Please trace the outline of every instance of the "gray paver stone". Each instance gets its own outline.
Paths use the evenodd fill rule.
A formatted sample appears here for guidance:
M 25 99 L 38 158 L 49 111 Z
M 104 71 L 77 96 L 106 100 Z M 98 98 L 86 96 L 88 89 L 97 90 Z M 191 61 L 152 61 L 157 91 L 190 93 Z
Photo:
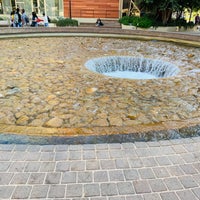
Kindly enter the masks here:
M 69 154 L 69 160 L 81 160 L 82 156 L 81 152 L 79 151 L 70 151 Z
M 50 188 L 48 193 L 48 197 L 51 198 L 64 198 L 65 194 L 65 186 L 63 185 L 50 185 Z
M 41 198 L 39 199 L 43 198 L 46 198 L 47 196 L 48 191 L 49 187 L 48 185 L 34 185 L 32 190 L 30 198 L 32 199 L 36 199 Z
M 126 200 L 143 200 L 145 199 L 141 196 L 143 195 L 139 195 L 137 194 L 135 195 L 130 195 L 126 196 Z
M 160 196 L 158 196 L 160 195 L 156 193 L 153 193 L 149 194 L 145 194 L 143 195 L 144 199 L 145 200 L 161 200 Z
M 26 184 L 28 179 L 30 175 L 29 173 L 18 173 L 14 175 L 11 181 L 11 184 Z
M 94 174 L 94 182 L 108 182 L 108 175 L 107 171 L 95 171 Z
M 0 173 L 0 185 L 8 185 L 10 182 L 14 174 L 12 173 Z
M 55 168 L 55 162 L 43 162 L 41 163 L 40 172 L 53 172 Z
M 197 184 L 193 178 L 194 177 L 188 176 L 182 176 L 184 177 L 179 177 L 180 182 L 181 182 L 185 189 L 186 188 L 193 188 L 199 186 Z
M 139 173 L 141 178 L 144 179 L 154 179 L 155 177 L 155 176 L 151 168 L 146 168 L 142 169 L 139 169 L 138 172 Z
M 115 170 L 113 171 L 109 171 L 109 175 L 110 181 L 124 181 L 125 178 L 122 170 Z
M 138 180 L 139 179 L 139 175 L 137 170 L 133 169 L 127 169 L 129 170 L 124 170 L 125 179 L 128 180 Z
M 0 172 L 6 172 L 7 171 L 11 164 L 11 162 L 0 162 Z
M 156 179 L 154 180 L 149 180 L 149 183 L 151 188 L 153 192 L 157 192 L 166 191 L 167 189 L 167 188 L 163 182 L 162 179 Z
M 109 159 L 110 157 L 108 150 L 100 150 L 102 151 L 98 150 L 96 153 L 97 159 Z
M 41 146 L 39 145 L 28 145 L 27 150 L 27 152 L 40 152 L 41 148 Z
M 130 182 L 121 182 L 117 183 L 118 190 L 120 195 L 123 195 L 134 194 L 135 192 L 133 188 L 133 184 Z
M 13 196 L 12 194 L 12 199 L 27 199 L 29 197 L 31 190 L 31 186 L 17 186 L 14 191 Z
M 117 159 L 115 160 L 116 166 L 116 168 L 119 169 L 123 169 L 130 168 L 129 165 L 128 161 L 126 160 L 128 159 Z
M 82 195 L 83 189 L 83 185 L 81 184 L 69 184 L 71 185 L 67 185 L 66 194 L 67 197 L 81 197 Z
M 88 160 L 90 161 L 86 161 L 86 170 L 99 170 L 100 169 L 100 165 L 98 160 Z
M 60 183 L 61 175 L 61 173 L 48 173 L 46 176 L 45 180 L 45 184 L 56 184 Z
M 62 145 L 56 145 L 55 150 L 57 152 L 62 151 L 66 152 L 68 149 L 68 145 L 64 145 L 66 144 Z
M 15 145 L 14 144 L 8 145 L 10 144 L 0 144 L 0 151 L 12 151 L 15 147 Z
M 168 172 L 169 172 L 171 176 L 180 176 L 184 175 L 183 171 L 182 170 L 179 166 L 169 166 L 168 168 Z
M 192 174 L 197 174 L 198 172 L 193 166 L 192 164 L 187 164 L 183 165 L 180 165 L 181 169 L 186 173 L 184 174 L 189 174 L 187 175 Z
M 91 199 L 89 200 L 107 200 L 107 198 L 105 197 L 91 197 Z
M 114 183 L 102 183 L 101 186 L 101 192 L 102 196 L 113 196 L 118 194 L 117 189 L 117 185 Z
M 0 161 L 8 161 L 12 158 L 13 154 L 12 152 L 7 152 L 4 151 L 0 152 Z
M 71 163 L 70 170 L 73 171 L 81 171 L 85 170 L 86 165 L 85 161 L 72 161 Z
M 53 161 L 55 156 L 55 153 L 51 152 L 42 152 L 41 154 L 40 161 Z
M 59 172 L 63 172 L 71 170 L 70 169 L 70 162 L 58 162 L 56 165 L 56 171 Z
M 151 191 L 150 187 L 147 181 L 145 180 L 141 180 L 143 181 L 133 181 L 133 185 L 137 194 L 148 193 L 152 192 Z
M 88 151 L 84 151 L 83 154 L 83 159 L 86 160 L 91 160 L 96 159 L 96 154 L 94 150 L 86 150 Z
M 193 193 L 195 194 L 198 199 L 200 199 L 200 187 L 192 189 Z
M 84 185 L 84 193 L 86 197 L 99 196 L 100 194 L 100 188 L 99 184 L 88 184 Z
M 125 200 L 125 197 L 109 197 L 109 200 Z
M 142 164 L 143 162 L 144 167 L 154 167 L 158 166 L 158 164 L 155 159 L 156 158 L 149 157 L 147 158 L 141 158 Z
M 41 166 L 41 162 L 28 162 L 26 166 L 25 167 L 24 171 L 27 172 L 39 172 L 40 166 Z
M 160 166 L 167 166 L 172 164 L 168 157 L 166 156 L 162 156 L 160 157 L 156 157 L 156 160 Z
M 25 168 L 26 162 L 13 162 L 13 165 L 12 163 L 9 169 L 9 172 L 23 172 L 24 168 Z
M 110 150 L 110 157 L 114 159 L 120 158 L 124 158 L 125 155 L 123 151 L 121 150 Z
M 143 164 L 140 158 L 136 158 L 138 159 L 129 159 L 130 166 L 133 168 L 139 168 L 143 167 Z
M 192 192 L 191 190 L 185 190 L 181 191 L 177 191 L 177 193 L 178 197 L 182 200 L 198 200 Z
M 174 177 L 170 178 L 164 179 L 164 182 L 167 186 L 169 190 L 181 190 L 183 188 L 180 182 L 176 177 Z
M 93 178 L 93 176 L 92 172 L 78 172 L 78 182 L 81 183 L 85 183 L 92 182 Z
M 100 160 L 100 164 L 102 169 L 116 169 L 115 161 L 113 160 Z
M 29 176 L 28 184 L 43 184 L 44 182 L 44 181 L 46 174 L 44 173 L 31 173 L 30 178 Z
M 55 161 L 66 161 L 64 160 L 68 159 L 68 153 L 66 152 L 56 152 L 55 155 Z
M 169 174 L 166 168 L 164 167 L 155 167 L 154 169 L 153 167 L 154 174 L 155 172 L 156 177 L 161 178 L 169 177 Z
M 177 196 L 174 192 L 164 192 L 166 193 L 161 193 L 160 195 L 162 200 L 179 200 Z
M 13 186 L 0 186 L 0 199 L 9 199 L 10 198 L 15 187 Z
M 41 151 L 44 152 L 54 152 L 55 150 L 55 145 L 44 145 L 43 147 L 42 145 Z
M 69 183 L 76 183 L 76 179 L 77 173 L 75 172 L 66 172 L 64 173 L 63 173 L 61 182 L 62 184 Z

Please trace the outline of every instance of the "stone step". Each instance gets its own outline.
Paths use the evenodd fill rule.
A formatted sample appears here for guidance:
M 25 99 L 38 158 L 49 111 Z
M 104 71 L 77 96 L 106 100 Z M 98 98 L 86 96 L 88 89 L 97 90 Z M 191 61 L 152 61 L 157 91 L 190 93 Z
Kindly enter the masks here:
M 104 25 L 103 27 L 108 28 L 121 28 L 121 24 L 116 20 L 102 20 L 102 21 Z M 95 27 L 96 24 L 94 23 L 90 23 L 92 22 L 88 23 L 83 22 L 78 26 L 83 27 Z

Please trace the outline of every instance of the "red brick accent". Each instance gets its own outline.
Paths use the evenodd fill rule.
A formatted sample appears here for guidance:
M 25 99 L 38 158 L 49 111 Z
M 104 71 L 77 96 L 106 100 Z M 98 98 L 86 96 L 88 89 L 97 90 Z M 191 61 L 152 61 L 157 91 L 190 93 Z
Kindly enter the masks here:
M 71 0 L 71 13 L 72 19 L 73 17 L 80 18 L 119 18 L 119 0 L 75 0 Z M 69 9 L 70 1 L 69 3 L 70 0 L 64 0 L 64 15 L 65 17 L 69 17 L 70 16 L 69 12 L 70 8 Z

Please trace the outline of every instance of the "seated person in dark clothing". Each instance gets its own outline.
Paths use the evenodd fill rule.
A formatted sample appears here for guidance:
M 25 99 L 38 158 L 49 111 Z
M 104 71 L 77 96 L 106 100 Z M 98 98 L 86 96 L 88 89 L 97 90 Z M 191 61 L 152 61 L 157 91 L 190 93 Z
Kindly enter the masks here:
M 99 17 L 96 22 L 96 26 L 103 26 L 104 25 Z

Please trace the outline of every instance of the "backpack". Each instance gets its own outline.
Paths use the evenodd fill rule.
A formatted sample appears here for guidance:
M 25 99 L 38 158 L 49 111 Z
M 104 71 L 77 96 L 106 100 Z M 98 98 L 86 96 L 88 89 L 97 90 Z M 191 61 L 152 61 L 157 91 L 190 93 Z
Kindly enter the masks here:
M 18 21 L 20 24 L 22 20 L 21 19 L 21 14 L 20 13 L 16 13 L 18 14 Z
M 15 13 L 14 16 L 14 23 L 19 23 L 19 17 L 18 13 Z
M 48 22 L 49 24 L 51 22 L 51 18 L 50 20 L 49 16 L 47 16 Z
M 25 16 L 25 21 L 27 25 L 29 23 L 29 19 L 28 16 Z

